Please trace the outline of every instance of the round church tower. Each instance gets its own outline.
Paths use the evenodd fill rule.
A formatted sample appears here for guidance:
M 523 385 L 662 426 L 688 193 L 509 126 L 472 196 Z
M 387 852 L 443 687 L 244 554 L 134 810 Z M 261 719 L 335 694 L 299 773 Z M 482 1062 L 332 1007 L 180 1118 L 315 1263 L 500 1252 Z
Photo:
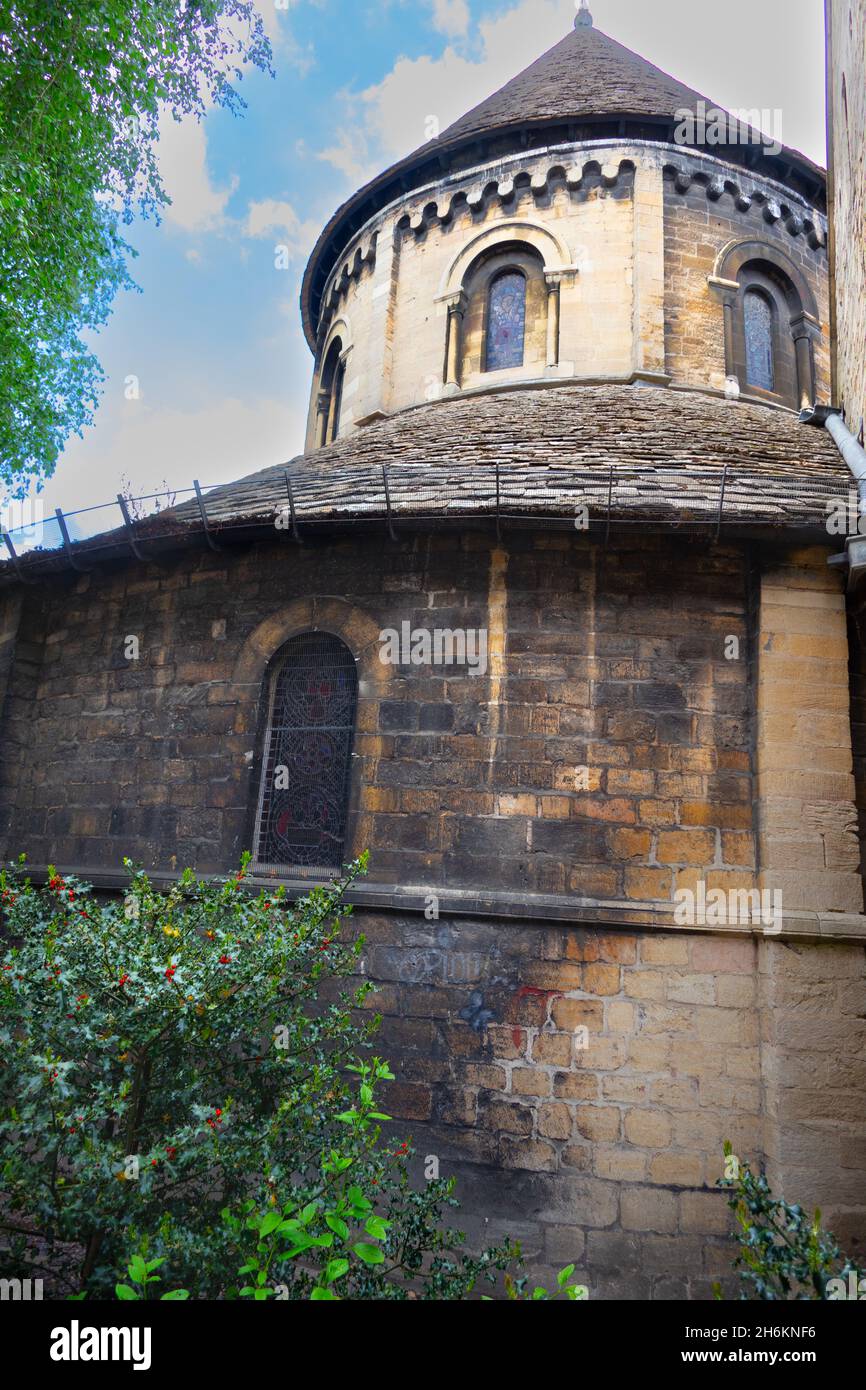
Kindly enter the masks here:
M 255 877 L 298 894 L 369 849 L 369 873 L 350 890 L 394 1081 L 387 1108 L 441 1174 L 455 1174 L 471 1239 L 515 1236 L 541 1279 L 572 1262 L 593 1298 L 706 1297 L 731 1268 L 728 1207 L 718 1189 L 724 1140 L 766 1170 L 789 1201 L 821 1205 L 827 1224 L 855 1257 L 866 1234 L 860 1057 L 866 936 L 851 747 L 845 595 L 829 518 L 848 505 L 849 476 L 828 434 L 801 426 L 798 412 L 830 398 L 825 173 L 759 132 L 760 117 L 735 119 L 596 29 L 584 2 L 571 33 L 497 93 L 351 197 L 324 228 L 303 279 L 302 320 L 315 361 L 305 453 L 126 530 L 22 561 L 12 580 L 42 566 L 43 584 L 5 587 L 2 655 L 4 850 L 49 865 L 120 887 L 123 854 L 170 876 L 185 864 L 224 873 L 251 847 Z M 141 633 L 141 661 L 122 659 L 128 633 Z
M 349 199 L 323 231 L 307 268 L 301 299 L 305 331 L 316 358 L 307 440 L 309 451 L 407 409 L 449 397 L 537 386 L 649 383 L 797 409 L 828 393 L 825 187 L 823 171 L 675 81 L 595 29 L 585 6 L 568 37 L 493 96 Z M 557 411 L 564 399 L 556 393 L 544 410 Z

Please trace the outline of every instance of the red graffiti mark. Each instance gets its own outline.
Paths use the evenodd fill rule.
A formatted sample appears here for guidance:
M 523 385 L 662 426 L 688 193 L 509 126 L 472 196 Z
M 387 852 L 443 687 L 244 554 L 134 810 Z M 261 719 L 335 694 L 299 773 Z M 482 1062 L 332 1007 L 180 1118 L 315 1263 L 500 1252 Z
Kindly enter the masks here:
M 535 997 L 548 1001 L 561 996 L 562 992 L 555 990 L 546 990 L 536 986 L 522 985 L 516 991 L 514 997 L 518 1002 L 522 999 L 528 997 Z M 522 1030 L 518 1025 L 512 1029 L 512 1038 L 515 1048 L 519 1050 L 521 1046 Z

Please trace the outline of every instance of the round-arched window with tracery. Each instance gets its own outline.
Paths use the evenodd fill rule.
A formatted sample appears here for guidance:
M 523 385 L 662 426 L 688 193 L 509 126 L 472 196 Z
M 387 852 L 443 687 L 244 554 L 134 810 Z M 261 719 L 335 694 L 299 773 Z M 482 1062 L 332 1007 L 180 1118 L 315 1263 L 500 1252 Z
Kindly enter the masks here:
M 270 676 L 268 717 L 263 750 L 256 831 L 256 865 L 337 868 L 342 866 L 347 822 L 351 760 L 357 704 L 357 674 L 354 656 L 340 639 L 328 633 L 304 633 L 289 641 Z

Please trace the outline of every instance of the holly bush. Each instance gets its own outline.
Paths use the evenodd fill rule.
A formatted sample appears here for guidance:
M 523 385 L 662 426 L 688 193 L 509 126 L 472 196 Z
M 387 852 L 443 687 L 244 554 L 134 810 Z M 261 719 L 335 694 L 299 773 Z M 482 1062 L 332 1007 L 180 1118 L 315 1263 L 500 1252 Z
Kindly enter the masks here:
M 363 1009 L 371 984 L 354 980 L 364 939 L 344 940 L 346 886 L 366 867 L 362 859 L 338 883 L 314 888 L 303 900 L 290 905 L 282 888 L 254 893 L 246 886 L 247 857 L 228 880 L 203 880 L 187 869 L 169 891 L 157 891 L 143 871 L 126 861 L 130 884 L 123 899 L 98 900 L 91 886 L 52 870 L 44 887 L 29 882 L 23 860 L 0 873 L 7 943 L 0 972 L 0 1175 L 0 1258 L 8 1275 L 43 1277 L 51 1296 L 139 1298 L 163 1280 L 175 1298 L 330 1299 L 465 1298 L 481 1279 L 494 1282 L 519 1256 L 509 1243 L 472 1258 L 442 1216 L 457 1205 L 450 1181 L 436 1180 L 414 1189 L 408 1173 L 409 1145 L 386 1137 L 388 1064 L 370 1052 L 379 1019 Z
M 832 1234 L 822 1231 L 820 1209 L 811 1215 L 802 1207 L 774 1197 L 764 1173 L 753 1173 L 749 1164 L 734 1155 L 730 1143 L 725 1143 L 725 1175 L 718 1184 L 730 1192 L 728 1203 L 736 1218 L 739 1229 L 739 1252 L 734 1261 L 741 1283 L 741 1298 L 768 1301 L 793 1300 L 831 1300 L 849 1296 L 847 1289 L 857 1288 L 866 1275 L 855 1263 L 841 1252 Z

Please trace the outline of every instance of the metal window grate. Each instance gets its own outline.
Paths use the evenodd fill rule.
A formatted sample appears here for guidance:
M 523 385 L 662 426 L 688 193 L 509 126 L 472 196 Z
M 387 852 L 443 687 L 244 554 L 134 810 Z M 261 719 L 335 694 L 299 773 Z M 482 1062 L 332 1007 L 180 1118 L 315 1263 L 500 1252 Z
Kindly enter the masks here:
M 341 640 L 331 634 L 307 633 L 290 640 L 270 675 L 268 717 L 263 753 L 256 830 L 256 867 L 265 869 L 292 866 L 311 868 L 338 868 L 342 865 L 348 808 L 350 767 L 357 705 L 357 672 L 353 655 Z

